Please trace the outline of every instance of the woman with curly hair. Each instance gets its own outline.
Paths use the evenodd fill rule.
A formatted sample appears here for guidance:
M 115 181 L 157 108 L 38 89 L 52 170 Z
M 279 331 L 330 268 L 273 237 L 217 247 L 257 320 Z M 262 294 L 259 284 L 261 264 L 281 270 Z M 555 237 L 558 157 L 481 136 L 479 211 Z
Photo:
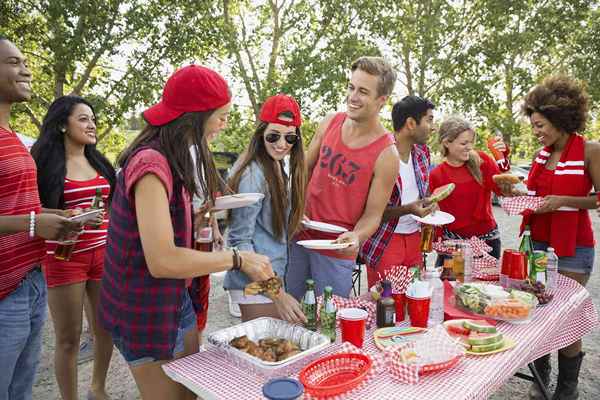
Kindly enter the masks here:
M 587 141 L 581 134 L 585 129 L 589 107 L 589 96 L 581 83 L 565 75 L 554 75 L 546 78 L 529 92 L 522 107 L 523 113 L 529 118 L 534 134 L 543 146 L 534 159 L 527 183 L 529 195 L 545 197 L 543 205 L 532 214 L 524 216 L 521 229 L 529 224 L 535 250 L 545 250 L 552 246 L 559 258 L 558 270 L 561 274 L 575 280 L 583 286 L 587 283 L 593 268 L 595 242 L 588 210 L 596 207 L 596 197 L 590 194 L 593 185 L 597 191 L 600 187 L 600 143 Z M 584 354 L 581 350 L 583 344 L 580 340 L 559 351 L 558 360 L 559 370 L 557 387 L 553 400 L 578 399 L 577 389 L 579 372 Z M 534 361 L 544 383 L 548 385 L 550 374 L 550 354 Z M 530 398 L 537 399 L 543 396 L 536 384 L 530 389 Z

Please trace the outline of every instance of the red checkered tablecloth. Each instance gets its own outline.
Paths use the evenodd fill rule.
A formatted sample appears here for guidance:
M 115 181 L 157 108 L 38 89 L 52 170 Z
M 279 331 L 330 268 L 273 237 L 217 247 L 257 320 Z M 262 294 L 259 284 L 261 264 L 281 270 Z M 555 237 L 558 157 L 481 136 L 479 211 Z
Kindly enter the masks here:
M 598 314 L 587 291 L 573 280 L 560 276 L 553 300 L 547 305 L 538 307 L 531 323 L 523 325 L 515 325 L 502 322 L 497 325 L 502 334 L 515 340 L 517 344 L 514 349 L 488 356 L 467 356 L 462 358 L 458 364 L 448 370 L 423 376 L 417 384 L 403 384 L 392 378 L 386 371 L 375 377 L 367 384 L 343 396 L 344 399 L 398 399 L 400 394 L 402 399 L 435 399 L 439 400 L 476 399 L 485 399 L 502 385 L 521 367 L 543 355 L 564 347 L 600 327 Z M 188 387 L 204 399 L 218 399 L 237 400 L 262 399 L 262 386 L 267 379 L 240 369 L 215 349 L 208 348 L 198 353 L 169 363 L 163 367 L 168 376 Z M 371 329 L 368 333 L 363 349 L 372 355 L 380 354 L 373 341 Z M 342 348 L 339 342 L 323 350 L 323 355 L 339 352 Z

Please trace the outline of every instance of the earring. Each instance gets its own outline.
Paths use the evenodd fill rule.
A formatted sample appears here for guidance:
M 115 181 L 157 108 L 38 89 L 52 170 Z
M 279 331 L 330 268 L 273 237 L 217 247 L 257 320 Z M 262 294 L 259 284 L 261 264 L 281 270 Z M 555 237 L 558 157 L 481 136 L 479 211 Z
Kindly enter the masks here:
M 63 133 L 65 133 L 66 132 L 66 128 L 63 127 L 59 130 Z

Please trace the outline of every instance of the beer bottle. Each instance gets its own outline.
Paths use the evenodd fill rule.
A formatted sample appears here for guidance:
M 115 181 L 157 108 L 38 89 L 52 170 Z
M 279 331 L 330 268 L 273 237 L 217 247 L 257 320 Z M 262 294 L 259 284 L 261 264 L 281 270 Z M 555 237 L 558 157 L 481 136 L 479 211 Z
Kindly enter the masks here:
M 337 312 L 335 304 L 333 301 L 333 290 L 331 286 L 326 286 L 324 289 L 324 293 L 323 302 L 321 306 L 320 313 L 321 329 L 321 333 L 329 338 L 332 343 L 336 341 L 336 312 Z
M 93 209 L 103 209 L 104 207 L 104 201 L 103 201 L 101 188 L 96 188 L 96 192 L 91 207 Z
M 305 327 L 310 330 L 315 331 L 317 330 L 317 308 L 315 290 L 315 282 L 311 279 L 306 279 L 306 291 L 304 296 L 302 300 L 302 310 L 307 320 Z

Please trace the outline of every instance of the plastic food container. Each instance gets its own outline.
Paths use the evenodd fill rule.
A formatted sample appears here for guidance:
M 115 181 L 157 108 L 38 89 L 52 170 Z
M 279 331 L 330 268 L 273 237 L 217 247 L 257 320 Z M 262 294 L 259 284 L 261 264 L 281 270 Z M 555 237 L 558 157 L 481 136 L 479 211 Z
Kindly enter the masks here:
M 455 305 L 462 309 L 487 318 L 514 323 L 526 323 L 532 320 L 538 302 L 537 298 L 532 294 L 518 290 L 511 289 L 505 290 L 500 286 L 488 284 L 465 284 L 454 287 L 455 301 Z
M 297 373 L 301 368 L 320 355 L 320 352 L 330 344 L 329 338 L 319 333 L 311 331 L 301 326 L 292 324 L 286 321 L 268 317 L 262 317 L 211 333 L 207 338 L 208 344 L 218 349 L 235 365 L 265 377 L 282 376 L 288 376 Z M 231 340 L 245 335 L 254 342 L 266 338 L 280 338 L 287 339 L 299 345 L 301 352 L 284 360 L 275 362 L 265 361 L 237 349 L 229 344 Z

